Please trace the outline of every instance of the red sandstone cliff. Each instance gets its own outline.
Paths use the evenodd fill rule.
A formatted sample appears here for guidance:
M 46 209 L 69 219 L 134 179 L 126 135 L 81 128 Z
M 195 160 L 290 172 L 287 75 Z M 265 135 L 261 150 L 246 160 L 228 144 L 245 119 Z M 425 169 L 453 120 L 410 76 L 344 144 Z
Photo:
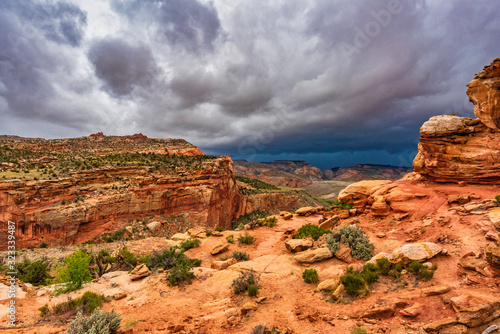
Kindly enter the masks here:
M 429 180 L 440 182 L 450 182 L 465 181 L 471 183 L 500 183 L 500 177 L 500 91 L 500 57 L 488 66 L 469 83 L 467 94 L 475 105 L 475 113 L 478 119 L 465 118 L 445 115 L 433 117 L 422 126 L 420 130 L 421 137 L 417 155 L 413 164 L 414 170 Z

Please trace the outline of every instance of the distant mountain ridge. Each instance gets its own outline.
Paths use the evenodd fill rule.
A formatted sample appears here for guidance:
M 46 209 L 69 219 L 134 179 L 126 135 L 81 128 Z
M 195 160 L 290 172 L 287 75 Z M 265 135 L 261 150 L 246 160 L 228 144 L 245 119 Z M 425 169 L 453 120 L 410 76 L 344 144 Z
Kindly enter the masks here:
M 339 190 L 351 183 L 363 180 L 396 180 L 401 178 L 406 174 L 414 170 L 410 167 L 405 167 L 376 164 L 359 164 L 349 167 L 335 167 L 331 169 L 325 170 L 316 167 L 305 161 L 279 160 L 271 162 L 249 162 L 245 160 L 234 160 L 235 171 L 235 175 L 253 178 L 275 185 L 296 188 L 304 188 L 316 195 L 334 200 Z

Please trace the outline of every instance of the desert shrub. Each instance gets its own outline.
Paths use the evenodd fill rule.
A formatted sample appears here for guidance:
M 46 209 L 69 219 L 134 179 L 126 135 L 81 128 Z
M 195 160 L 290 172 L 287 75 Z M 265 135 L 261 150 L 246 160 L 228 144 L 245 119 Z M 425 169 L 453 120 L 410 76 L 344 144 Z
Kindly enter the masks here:
M 363 277 L 359 272 L 354 272 L 352 273 L 348 273 L 340 277 L 340 279 L 346 290 L 346 293 L 352 296 L 363 296 L 368 294 L 369 292 L 368 288 L 367 283 Z
M 120 314 L 114 312 L 114 309 L 110 312 L 95 310 L 89 317 L 85 317 L 81 312 L 78 313 L 74 321 L 71 322 L 68 330 L 68 334 L 82 334 L 86 333 L 99 334 L 116 334 L 120 326 L 121 320 Z
M 500 206 L 500 194 L 498 195 L 496 195 L 494 201 L 493 201 L 496 206 Z
M 249 259 L 249 254 L 245 252 L 237 251 L 237 250 L 233 252 L 232 257 L 238 261 L 248 261 Z
M 429 270 L 425 268 L 423 268 L 420 273 L 420 279 L 424 281 L 427 281 L 433 278 L 434 272 L 433 270 Z
M 238 242 L 241 244 L 249 245 L 254 243 L 256 238 L 248 234 L 248 232 L 247 232 L 243 235 L 242 235 L 238 238 Z
M 169 286 L 181 286 L 187 283 L 191 284 L 195 276 L 191 269 L 193 268 L 188 261 L 188 263 L 184 263 L 177 264 L 177 265 L 170 269 L 166 276 L 167 281 Z
M 417 280 L 427 281 L 433 278 L 434 273 L 437 269 L 437 265 L 433 265 L 430 269 L 428 266 L 421 263 L 417 261 L 412 261 L 405 269 L 409 272 L 414 274 Z
M 64 258 L 65 266 L 58 266 L 56 277 L 58 283 L 60 283 L 56 290 L 57 294 L 73 291 L 80 289 L 84 283 L 90 281 L 92 278 L 90 271 L 88 267 L 92 260 L 92 256 L 78 249 L 76 252 Z
M 180 246 L 182 250 L 188 250 L 194 248 L 199 247 L 201 242 L 200 241 L 199 239 L 188 239 L 190 240 L 183 241 Z
M 256 225 L 260 226 L 273 227 L 277 224 L 278 220 L 276 217 L 266 217 L 262 219 L 258 219 L 256 222 Z
M 148 255 L 144 255 L 138 258 L 138 260 L 139 262 L 147 265 L 147 263 L 151 260 L 151 256 L 149 253 Z
M 310 235 L 314 240 L 318 240 L 319 237 L 325 234 L 330 233 L 330 231 L 326 229 L 324 229 L 316 225 L 314 225 L 310 223 L 308 223 L 299 228 L 296 233 L 294 237 L 295 239 L 299 239 L 306 238 Z
M 226 240 L 230 243 L 234 243 L 234 235 L 230 234 L 232 235 L 228 235 L 226 238 Z
M 406 268 L 407 271 L 416 275 L 418 275 L 420 272 L 424 267 L 425 266 L 421 263 L 417 261 L 412 261 Z
M 270 213 L 263 211 L 257 210 L 250 213 L 241 216 L 231 223 L 231 229 L 235 229 L 241 225 L 242 226 L 246 224 L 249 224 L 253 222 L 258 219 L 267 217 Z
M 329 235 L 327 235 L 325 239 L 327 246 L 332 253 L 335 253 L 340 246 L 341 242 L 351 249 L 351 254 L 354 258 L 358 258 L 364 260 L 368 260 L 372 257 L 374 249 L 374 245 L 370 242 L 369 238 L 365 235 L 363 230 L 354 225 L 349 225 L 338 230 Z
M 328 201 L 328 203 L 333 207 L 342 210 L 347 210 L 352 209 L 352 205 L 351 204 L 341 203 L 341 202 L 337 200 L 338 201 Z
M 44 241 L 42 241 L 39 246 L 39 248 L 43 249 L 48 247 L 48 243 Z
M 116 262 L 116 258 L 112 257 L 108 250 L 104 250 L 106 249 L 101 249 L 98 254 L 97 257 L 102 263 L 107 264 L 111 264 L 115 262 Z
M 202 260 L 201 259 L 193 258 L 191 259 L 189 259 L 189 261 L 190 265 L 194 268 L 195 267 L 200 267 L 202 262 Z
M 241 294 L 248 291 L 249 286 L 256 286 L 256 280 L 254 274 L 251 272 L 243 272 L 242 274 L 233 281 L 231 286 L 235 294 Z
M 96 309 L 102 307 L 104 301 L 106 300 L 104 296 L 88 291 L 80 297 L 75 299 L 70 299 L 62 303 L 53 306 L 52 310 L 54 314 L 59 315 L 67 313 L 73 311 L 78 310 L 86 314 L 92 313 Z
M 177 247 L 170 247 L 172 248 L 165 249 L 161 252 L 154 251 L 147 260 L 146 264 L 148 268 L 152 270 L 158 268 L 162 268 L 166 270 L 170 269 L 179 264 L 189 261 L 189 258 Z
M 391 269 L 392 265 L 388 259 L 386 258 L 381 258 L 376 260 L 378 268 L 379 268 L 381 275 L 386 276 L 388 276 Z
M 351 334 L 368 334 L 367 330 L 362 327 L 358 327 L 356 328 L 352 330 L 351 329 Z
M 257 179 L 249 178 L 238 176 L 236 176 L 236 180 L 245 183 L 249 185 L 259 192 L 264 192 L 270 190 L 279 190 L 280 188 L 276 186 L 270 184 Z M 246 190 L 246 188 L 240 188 L 240 190 Z
M 212 235 L 213 231 L 209 230 L 207 230 L 205 234 L 206 234 L 206 237 L 210 237 Z
M 27 258 L 24 258 L 23 262 L 17 264 L 16 267 L 18 273 L 18 277 L 21 281 L 35 285 L 35 286 L 46 285 L 51 278 L 52 278 L 49 273 L 50 269 L 50 261 L 46 259 L 38 260 L 33 262 Z
M 102 235 L 101 238 L 104 242 L 109 243 L 119 240 L 123 237 L 125 231 L 124 230 L 121 230 L 110 233 L 107 233 Z M 80 198 L 76 198 L 75 203 L 79 201 L 77 200 L 80 200 Z
M 319 279 L 317 271 L 314 269 L 305 269 L 302 275 L 302 277 L 307 284 L 315 284 L 319 282 Z
M 224 227 L 220 226 L 216 227 L 215 231 L 219 232 L 223 232 L 225 230 Z
M 50 313 L 50 308 L 49 310 L 48 304 L 46 304 L 44 305 L 38 309 L 40 312 L 40 317 L 44 317 Z
M 247 288 L 247 292 L 248 296 L 252 297 L 256 297 L 258 294 L 258 287 L 255 285 L 251 285 Z
M 123 250 L 122 255 L 124 260 L 129 263 L 135 266 L 137 263 L 137 258 L 134 254 L 129 251 L 128 250 L 126 246 Z

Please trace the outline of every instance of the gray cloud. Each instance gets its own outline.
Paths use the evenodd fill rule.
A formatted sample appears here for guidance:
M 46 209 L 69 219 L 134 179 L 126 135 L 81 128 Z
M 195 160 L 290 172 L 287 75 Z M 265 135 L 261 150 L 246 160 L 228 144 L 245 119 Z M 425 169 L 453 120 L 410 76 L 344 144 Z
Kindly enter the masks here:
M 143 0 L 125 1 L 115 0 L 112 5 L 117 11 L 124 14 L 135 21 L 147 20 L 147 24 L 151 26 L 158 38 L 176 46 L 180 46 L 191 52 L 196 52 L 202 49 L 211 49 L 214 42 L 221 32 L 220 22 L 215 8 L 210 4 L 204 4 L 196 0 Z
M 135 86 L 150 87 L 158 71 L 157 66 L 150 49 L 142 45 L 129 45 L 125 40 L 111 38 L 95 41 L 92 45 L 89 52 L 89 59 L 95 68 L 96 75 L 105 82 L 105 89 L 112 94 L 117 96 L 130 94 Z
M 59 124 L 58 131 L 81 135 L 87 130 L 119 134 L 142 132 L 152 136 L 185 138 L 209 152 L 256 160 L 277 158 L 308 159 L 325 168 L 355 162 L 410 164 L 417 145 L 420 125 L 433 115 L 452 113 L 463 116 L 473 116 L 473 107 L 465 96 L 466 85 L 482 68 L 500 55 L 500 45 L 497 41 L 500 31 L 499 4 L 491 1 L 399 1 L 293 0 L 269 2 L 242 0 L 164 0 L 114 0 L 110 6 L 99 1 L 71 0 L 73 4 L 37 2 L 9 3 L 0 14 L 0 29 L 8 33 L 0 36 L 0 112 L 8 118 L 29 119 L 31 128 L 37 119 Z M 21 23 L 28 17 L 37 17 L 32 13 L 43 13 L 43 20 L 36 19 L 25 28 Z M 0 132 L 19 128 L 0 124 Z

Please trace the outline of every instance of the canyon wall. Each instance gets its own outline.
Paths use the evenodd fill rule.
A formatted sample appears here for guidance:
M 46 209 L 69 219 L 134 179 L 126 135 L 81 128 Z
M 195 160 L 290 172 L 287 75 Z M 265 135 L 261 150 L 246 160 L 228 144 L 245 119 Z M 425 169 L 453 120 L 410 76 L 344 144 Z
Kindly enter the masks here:
M 278 208 L 291 209 L 296 203 L 296 197 L 281 193 L 259 194 L 246 197 L 241 194 L 236 185 L 232 159 L 225 156 L 204 161 L 201 169 L 194 172 L 172 176 L 149 172 L 147 167 L 115 167 L 75 173 L 72 177 L 56 180 L 8 180 L 0 181 L 0 219 L 2 226 L 0 238 L 7 238 L 7 221 L 11 220 L 16 223 L 16 245 L 18 249 L 31 246 L 38 246 L 42 240 L 53 244 L 64 245 L 84 242 L 104 233 L 122 227 L 135 219 L 142 219 L 152 215 L 171 216 L 182 215 L 194 224 L 213 227 L 222 226 L 229 229 L 233 220 L 243 214 L 256 210 L 266 210 Z

